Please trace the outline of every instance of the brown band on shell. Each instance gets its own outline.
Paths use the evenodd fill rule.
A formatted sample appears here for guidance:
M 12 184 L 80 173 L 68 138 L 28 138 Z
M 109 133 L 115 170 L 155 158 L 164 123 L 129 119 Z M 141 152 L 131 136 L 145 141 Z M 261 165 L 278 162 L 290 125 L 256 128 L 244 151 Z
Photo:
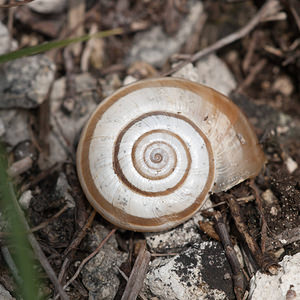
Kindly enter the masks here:
M 115 143 L 114 151 L 113 156 L 113 165 L 115 173 L 123 183 L 127 185 L 130 189 L 137 193 L 147 196 L 153 197 L 158 196 L 163 196 L 168 195 L 172 193 L 182 185 L 186 179 L 190 170 L 191 162 L 191 156 L 187 147 L 182 139 L 177 135 L 169 131 L 165 130 L 168 134 L 171 134 L 180 141 L 184 148 L 186 153 L 187 157 L 188 164 L 184 174 L 177 184 L 172 187 L 167 188 L 165 191 L 154 192 L 144 191 L 140 189 L 135 186 L 127 179 L 122 170 L 120 166 L 118 158 L 119 150 L 122 139 L 124 135 L 130 127 L 132 127 L 135 123 L 153 115 L 161 115 L 171 117 L 179 118 L 189 123 L 197 132 L 199 135 L 199 128 L 189 120 L 187 118 L 172 113 L 168 113 L 156 111 L 155 112 L 151 112 L 142 115 L 131 122 L 123 129 L 121 131 Z M 164 130 L 154 130 L 152 131 L 163 132 Z
M 132 161 L 135 168 L 139 174 L 145 178 L 153 180 L 159 180 L 165 178 L 171 174 L 174 170 L 175 168 L 171 170 L 163 175 L 154 177 L 148 176 L 149 175 L 143 173 L 137 166 L 136 168 L 137 164 L 136 159 L 134 154 L 139 143 L 145 136 L 156 132 L 167 132 L 170 134 L 175 135 L 170 132 L 171 131 L 163 130 L 153 130 L 149 132 L 147 132 L 140 137 L 139 136 L 138 140 L 134 143 L 133 148 L 131 153 L 132 157 Z M 177 157 L 176 153 L 170 145 L 163 141 L 155 142 L 157 141 L 154 142 L 149 144 L 148 147 L 152 146 L 153 144 L 158 143 L 164 144 L 170 146 L 170 148 L 172 151 L 175 159 L 174 160 L 174 164 L 176 167 L 177 161 Z M 145 155 L 145 153 L 144 151 L 143 158 L 146 164 L 150 169 L 151 167 L 147 162 Z M 183 143 L 182 144 L 185 148 L 185 144 Z

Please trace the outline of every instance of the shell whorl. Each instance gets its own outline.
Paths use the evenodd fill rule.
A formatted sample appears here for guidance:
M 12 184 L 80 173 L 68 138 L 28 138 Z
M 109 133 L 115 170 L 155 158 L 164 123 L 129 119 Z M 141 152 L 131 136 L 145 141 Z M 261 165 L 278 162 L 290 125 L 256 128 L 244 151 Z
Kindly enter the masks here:
M 101 103 L 85 127 L 78 148 L 77 160 L 79 177 L 85 193 L 92 204 L 106 219 L 120 227 L 140 231 L 157 231 L 167 229 L 183 222 L 196 212 L 205 200 L 209 191 L 224 190 L 257 172 L 258 167 L 241 171 L 237 166 L 241 160 L 245 160 L 244 146 L 257 142 L 255 135 L 243 132 L 243 127 L 250 128 L 247 121 L 234 104 L 213 90 L 184 80 L 166 78 L 144 81 L 125 87 Z M 235 154 L 235 160 L 227 152 L 225 147 L 229 147 Z M 240 126 L 242 131 L 236 131 L 235 124 Z M 225 177 L 230 173 L 230 178 Z

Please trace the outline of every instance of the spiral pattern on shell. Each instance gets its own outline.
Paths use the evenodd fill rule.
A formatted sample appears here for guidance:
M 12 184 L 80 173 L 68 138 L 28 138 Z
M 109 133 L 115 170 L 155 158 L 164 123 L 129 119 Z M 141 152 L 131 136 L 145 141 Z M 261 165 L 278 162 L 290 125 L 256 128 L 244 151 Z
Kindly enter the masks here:
M 254 134 L 243 114 L 226 98 L 213 90 L 185 80 L 165 78 L 142 81 L 123 88 L 102 102 L 87 124 L 82 135 L 78 149 L 77 162 L 80 181 L 87 197 L 95 208 L 109 221 L 121 227 L 139 231 L 157 231 L 167 229 L 181 223 L 192 216 L 201 206 L 210 191 L 225 190 L 259 171 L 264 159 Z M 256 154 L 258 163 L 253 165 L 251 161 Z M 257 146 L 254 151 L 245 147 Z M 241 161 L 245 162 L 246 167 L 239 166 Z M 246 156 L 249 151 L 250 157 Z

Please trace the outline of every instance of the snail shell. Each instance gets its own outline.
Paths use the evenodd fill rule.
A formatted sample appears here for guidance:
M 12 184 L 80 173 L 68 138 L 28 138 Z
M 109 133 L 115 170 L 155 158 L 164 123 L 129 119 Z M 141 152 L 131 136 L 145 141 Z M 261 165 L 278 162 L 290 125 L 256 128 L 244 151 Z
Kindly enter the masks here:
M 265 159 L 253 129 L 240 109 L 223 95 L 209 88 L 187 80 L 172 78 L 147 79 L 124 87 L 101 103 L 91 117 L 83 130 L 77 152 L 77 166 L 79 178 L 83 189 L 89 201 L 102 216 L 119 227 L 136 231 L 160 231 L 174 227 L 188 219 L 201 207 L 210 192 L 217 192 L 226 190 L 246 179 L 257 175 L 263 166 Z

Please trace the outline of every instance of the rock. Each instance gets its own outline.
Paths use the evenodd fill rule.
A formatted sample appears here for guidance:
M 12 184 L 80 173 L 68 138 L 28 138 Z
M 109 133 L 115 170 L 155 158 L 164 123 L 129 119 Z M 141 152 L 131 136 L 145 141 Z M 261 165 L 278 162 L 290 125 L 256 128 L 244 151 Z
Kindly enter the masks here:
M 293 83 L 289 77 L 284 75 L 282 76 L 278 76 L 272 86 L 272 88 L 275 92 L 279 92 L 285 96 L 289 96 L 293 93 L 294 87 Z
M 197 63 L 195 68 L 191 63 L 187 65 L 172 75 L 176 77 L 184 78 L 189 80 L 194 81 L 212 88 L 227 96 L 229 95 L 231 91 L 235 89 L 237 85 L 233 75 L 228 68 L 225 63 L 214 54 L 212 54 L 203 58 Z
M 0 299 L 3 300 L 13 300 L 16 298 L 13 298 L 10 294 L 3 286 L 3 285 L 0 284 Z
M 177 251 L 192 244 L 201 242 L 201 238 L 198 227 L 197 222 L 201 217 L 199 213 L 196 216 L 183 224 L 171 230 L 163 232 L 155 233 L 145 233 L 146 240 L 149 247 L 153 252 L 157 252 L 164 253 Z
M 33 142 L 29 140 L 24 140 L 16 145 L 13 150 L 13 153 L 14 161 L 18 161 L 23 159 L 27 157 L 29 157 L 33 160 L 31 161 L 36 161 L 38 157 L 38 151 Z
M 265 204 L 269 205 L 278 204 L 278 200 L 271 190 L 269 189 L 268 189 L 262 193 L 262 197 L 265 202 Z
M 287 299 L 288 294 L 294 293 L 296 296 L 295 300 L 300 298 L 300 275 L 299 277 L 300 269 L 300 252 L 292 256 L 285 256 L 282 262 L 279 263 L 281 267 L 277 275 L 271 275 L 263 274 L 258 271 L 252 278 L 250 282 L 250 294 L 249 299 L 254 300 L 270 300 L 268 299 L 276 300 L 280 300 Z
M 224 62 L 215 55 L 213 54 L 202 58 L 196 65 L 198 72 L 199 79 L 198 80 L 199 83 L 206 85 L 214 89 L 227 96 L 231 93 L 230 92 L 236 88 L 237 84 L 232 74 Z
M 298 165 L 296 161 L 295 161 L 290 157 L 288 157 L 285 162 L 287 168 L 289 173 L 291 174 L 292 173 L 298 168 Z
M 2 137 L 3 136 L 5 132 L 5 128 L 3 120 L 0 118 L 0 137 Z
M 0 98 L 0 108 L 10 108 L 14 107 L 27 108 L 36 108 L 44 101 L 54 77 L 55 71 L 55 65 L 46 55 L 35 55 L 37 56 L 27 57 L 8 62 L 0 72 Z
M 122 83 L 120 78 L 118 74 L 114 73 L 106 76 L 105 79 L 99 79 L 99 81 L 101 85 L 102 90 L 102 94 L 103 98 L 105 98 L 109 96 L 122 86 Z
M 38 13 L 45 14 L 56 14 L 61 13 L 66 9 L 68 2 L 67 4 L 67 0 L 35 0 L 35 1 L 28 3 L 27 6 L 34 11 Z
M 130 75 L 128 75 L 124 78 L 123 83 L 123 85 L 127 85 L 132 83 L 138 80 L 138 79 Z
M 150 268 L 145 279 L 143 291 L 147 295 L 146 299 L 150 299 L 154 296 L 162 300 L 173 300 L 226 299 L 234 299 L 233 290 L 231 280 L 224 279 L 224 277 L 228 278 L 231 273 L 230 267 L 227 261 L 221 244 L 216 242 L 204 242 L 200 244 L 195 244 L 187 250 L 171 258 L 158 258 L 151 262 Z
M 33 196 L 32 195 L 32 191 L 30 190 L 28 190 L 24 192 L 19 199 L 20 206 L 25 210 L 27 210 L 29 208 L 30 204 L 31 201 Z
M 96 256 L 89 261 L 84 267 L 82 271 L 82 279 L 83 283 L 89 292 L 89 300 L 113 300 L 118 290 L 120 284 L 118 267 L 127 259 L 127 254 L 120 252 L 117 248 L 117 243 L 113 235 L 104 245 Z M 89 243 L 88 248 L 94 250 L 107 235 L 110 232 L 103 226 L 97 225 L 94 226 L 90 235 L 89 236 Z
M 55 81 L 50 98 L 51 112 L 50 117 L 51 131 L 49 137 L 49 141 L 50 151 L 48 161 L 43 163 L 42 168 L 47 168 L 58 162 L 65 162 L 70 156 L 70 151 L 75 150 L 72 146 L 76 145 L 76 140 L 79 136 L 80 131 L 87 120 L 95 109 L 99 101 L 99 96 L 97 92 L 97 82 L 89 73 L 84 73 L 75 76 L 75 86 L 76 88 L 73 108 L 67 111 L 62 109 L 63 103 L 65 99 L 65 95 L 66 81 L 65 77 L 59 79 Z
M 17 49 L 17 42 L 13 39 L 11 39 L 9 32 L 6 26 L 4 25 L 0 22 L 0 55 L 1 55 L 10 51 Z
M 3 141 L 12 147 L 23 141 L 30 139 L 30 134 L 29 130 L 28 125 L 29 112 L 24 110 L 19 109 L 1 110 L 0 108 L 0 119 L 4 126 L 5 131 L 3 135 Z
M 58 197 L 64 199 L 66 205 L 67 203 L 69 207 L 70 208 L 75 208 L 76 204 L 75 205 L 75 201 L 70 193 L 71 189 L 71 188 L 68 182 L 65 174 L 61 172 L 59 175 L 58 180 L 57 178 L 56 189 L 55 187 Z
M 173 74 L 172 77 L 177 77 L 182 78 L 196 82 L 200 83 L 199 79 L 199 75 L 197 69 L 194 67 L 192 63 L 190 63 L 188 64 Z M 176 65 L 175 63 L 174 68 Z
M 143 32 L 136 34 L 131 50 L 127 59 L 128 65 L 136 61 L 144 61 L 154 66 L 158 67 L 162 67 L 168 58 L 173 54 L 179 51 L 191 34 L 194 27 L 198 20 L 199 16 L 203 10 L 203 4 L 199 1 L 189 1 L 190 5 L 190 11 L 182 23 L 176 35 L 172 36 L 167 35 L 160 26 L 152 27 L 149 31 Z

